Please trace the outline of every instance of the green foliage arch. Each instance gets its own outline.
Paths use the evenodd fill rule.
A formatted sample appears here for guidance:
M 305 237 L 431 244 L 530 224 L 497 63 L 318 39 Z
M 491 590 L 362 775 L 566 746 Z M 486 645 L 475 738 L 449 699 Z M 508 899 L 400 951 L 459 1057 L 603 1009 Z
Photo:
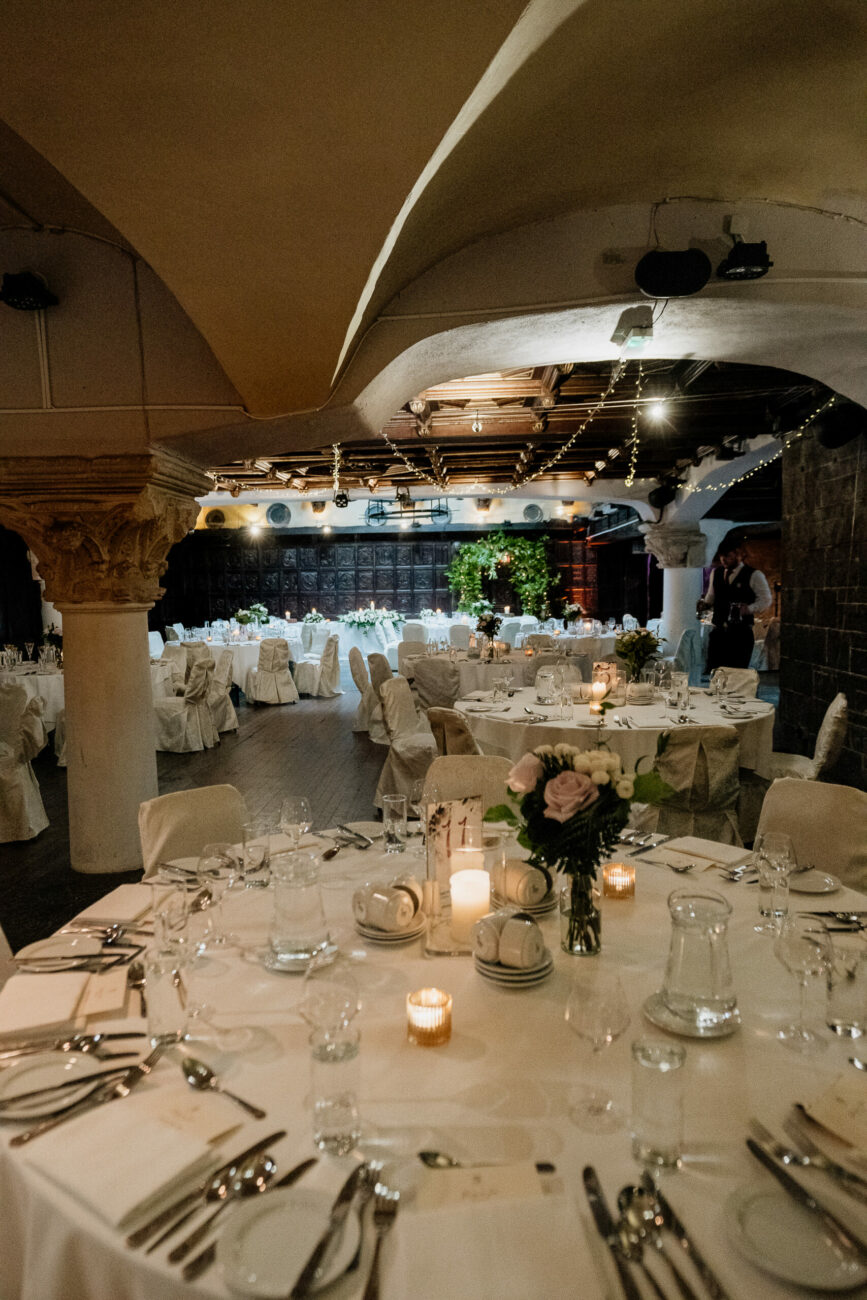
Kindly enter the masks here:
M 553 571 L 544 537 L 529 538 L 518 535 L 508 535 L 500 529 L 473 542 L 461 544 L 445 572 L 450 589 L 458 595 L 457 608 L 461 611 L 476 615 L 492 608 L 484 594 L 485 580 L 494 581 L 500 569 L 507 569 L 509 580 L 525 613 L 544 619 L 551 615 L 550 600 L 553 589 L 559 585 L 560 575 Z

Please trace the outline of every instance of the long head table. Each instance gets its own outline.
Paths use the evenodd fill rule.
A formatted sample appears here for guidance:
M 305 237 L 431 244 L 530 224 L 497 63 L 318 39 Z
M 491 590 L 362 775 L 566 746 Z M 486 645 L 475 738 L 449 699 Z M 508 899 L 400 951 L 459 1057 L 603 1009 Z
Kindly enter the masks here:
M 791 1298 L 793 1287 L 764 1274 L 731 1248 L 726 1228 L 725 1200 L 737 1187 L 776 1187 L 744 1147 L 751 1115 L 778 1130 L 793 1101 L 809 1102 L 846 1067 L 847 1041 L 831 1040 L 824 1054 L 803 1059 L 775 1042 L 775 1029 L 797 1010 L 796 982 L 775 959 L 772 940 L 755 933 L 757 890 L 725 881 L 714 868 L 684 878 L 636 857 L 637 893 L 633 901 L 603 900 L 603 951 L 596 959 L 575 959 L 560 951 L 556 913 L 540 921 L 555 964 L 548 981 L 523 991 L 495 987 L 478 976 L 470 958 L 424 957 L 421 940 L 388 948 L 360 940 L 349 919 L 353 882 L 390 878 L 396 866 L 412 868 L 420 857 L 381 858 L 375 847 L 364 853 L 346 850 L 322 868 L 325 904 L 334 934 L 355 964 L 361 994 L 362 1104 L 367 1150 L 387 1162 L 385 1176 L 404 1191 L 401 1212 L 383 1250 L 383 1296 L 395 1300 L 423 1297 L 595 1297 L 619 1295 L 608 1258 L 590 1222 L 582 1188 L 582 1166 L 595 1164 L 612 1205 L 621 1186 L 638 1181 L 627 1132 L 586 1134 L 567 1118 L 571 1092 L 588 1070 L 588 1059 L 563 1017 L 572 974 L 589 963 L 620 975 L 630 1006 L 631 1027 L 598 1062 L 617 1099 L 628 1108 L 630 1040 L 641 1035 L 663 1036 L 642 1020 L 641 1003 L 660 986 L 669 942 L 668 897 L 673 888 L 715 889 L 733 904 L 729 946 L 743 1025 L 731 1038 L 714 1041 L 681 1039 L 687 1048 L 685 1166 L 664 1180 L 665 1193 L 731 1297 Z M 307 1027 L 298 1013 L 301 980 L 265 970 L 253 955 L 267 940 L 270 894 L 252 889 L 230 897 L 226 919 L 246 947 L 208 961 L 208 997 L 221 1027 L 254 1026 L 250 1051 L 209 1054 L 228 1087 L 268 1109 L 263 1122 L 246 1121 L 222 1149 L 229 1155 L 276 1128 L 288 1133 L 273 1147 L 281 1172 L 311 1153 Z M 0 1143 L 0 1196 L 3 1204 L 0 1295 L 21 1300 L 175 1300 L 191 1293 L 166 1261 L 168 1244 L 149 1255 L 125 1248 L 121 1235 L 27 1163 L 28 1148 L 13 1150 Z M 422 1170 L 414 1152 L 435 1148 L 466 1160 L 551 1160 L 558 1171 L 541 1203 L 500 1202 L 420 1215 L 413 1210 L 414 1188 L 439 1174 Z M 454 995 L 454 1032 L 448 1046 L 414 1047 L 406 1041 L 405 997 L 413 989 L 434 984 Z M 75 1122 L 91 1125 L 94 1161 L 124 1162 L 123 1144 L 109 1150 L 100 1145 L 105 1114 L 111 1110 L 135 1123 L 136 1103 L 132 1097 Z M 347 1163 L 323 1160 L 300 1186 L 338 1188 Z M 178 1078 L 178 1064 L 166 1057 L 140 1089 L 157 1094 Z M 864 898 L 844 889 L 829 898 L 791 896 L 807 906 L 865 906 Z M 825 1179 L 820 1190 L 865 1233 L 867 1212 L 836 1194 Z M 328 1293 L 340 1300 L 361 1296 L 366 1275 L 365 1263 Z M 227 1295 L 217 1268 L 192 1287 L 196 1295 Z M 534 1253 L 537 1286 L 521 1264 Z

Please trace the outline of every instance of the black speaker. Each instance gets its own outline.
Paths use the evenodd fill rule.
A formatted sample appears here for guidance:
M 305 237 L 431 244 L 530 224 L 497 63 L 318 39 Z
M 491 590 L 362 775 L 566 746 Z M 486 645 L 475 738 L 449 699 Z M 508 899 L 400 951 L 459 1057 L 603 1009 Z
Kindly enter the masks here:
M 655 249 L 645 254 L 635 268 L 635 281 L 642 293 L 651 298 L 666 298 L 686 296 L 699 292 L 709 280 L 712 268 L 708 256 L 698 248 L 679 251 L 666 251 Z
M 674 501 L 677 494 L 677 489 L 675 485 L 668 483 L 664 483 L 651 490 L 648 495 L 648 503 L 655 509 L 661 510 L 669 504 Z
M 840 448 L 867 430 L 867 411 L 856 403 L 838 400 L 834 405 L 816 419 L 813 424 L 817 441 L 828 450 Z

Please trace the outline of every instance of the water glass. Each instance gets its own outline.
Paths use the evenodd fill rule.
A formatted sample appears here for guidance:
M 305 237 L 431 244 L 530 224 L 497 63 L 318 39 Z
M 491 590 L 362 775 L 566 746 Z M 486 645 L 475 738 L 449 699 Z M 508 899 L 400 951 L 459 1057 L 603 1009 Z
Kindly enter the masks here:
M 684 1092 L 682 1068 L 686 1059 L 686 1050 L 677 1044 L 640 1038 L 632 1043 L 632 1119 L 631 1124 L 633 1157 L 641 1164 L 661 1168 L 678 1168 L 681 1162 L 683 1142 L 683 1100 Z
M 355 1149 L 361 1136 L 357 1101 L 360 1075 L 359 1051 L 360 1035 L 357 1029 L 346 1027 L 341 1029 L 313 1030 L 309 1039 L 311 1054 L 311 1087 L 313 1118 L 313 1141 L 319 1150 L 330 1155 L 343 1156 Z
M 753 928 L 758 933 L 776 935 L 789 912 L 789 876 L 795 864 L 795 856 L 790 837 L 786 833 L 766 832 L 756 836 L 752 861 L 758 873 L 759 895 L 759 911 L 762 921 Z
M 302 837 L 312 829 L 312 815 L 309 801 L 303 797 L 289 797 L 284 800 L 281 807 L 279 824 L 280 828 L 290 841 L 293 849 L 299 848 Z
M 407 801 L 405 795 L 385 795 L 383 799 L 383 825 L 385 854 L 403 853 L 406 847 L 407 831 Z
M 166 1046 L 180 1042 L 186 1030 L 187 1014 L 182 998 L 182 987 L 179 969 L 179 956 L 176 950 L 157 948 L 149 952 L 144 963 L 146 986 L 147 1021 L 149 1039 L 152 1047 Z
M 244 838 L 243 852 L 244 858 L 244 888 L 267 888 L 270 882 L 270 852 L 271 830 L 269 824 L 248 822 L 243 826 Z
M 304 969 L 311 959 L 330 945 L 330 939 L 322 901 L 317 860 L 312 853 L 301 851 L 274 854 L 271 861 L 271 866 L 274 883 L 274 912 L 272 920 L 270 943 L 274 964 L 285 969 Z
M 867 1034 L 867 950 L 835 950 L 833 964 L 829 974 L 826 1024 L 831 1031 L 838 1036 L 848 1038 L 859 1038 Z

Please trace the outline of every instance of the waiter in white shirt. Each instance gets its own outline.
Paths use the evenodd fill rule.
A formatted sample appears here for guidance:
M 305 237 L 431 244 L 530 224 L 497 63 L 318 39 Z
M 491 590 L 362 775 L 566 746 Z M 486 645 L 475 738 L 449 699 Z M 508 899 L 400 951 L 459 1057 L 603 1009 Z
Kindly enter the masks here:
M 742 542 L 732 539 L 726 543 L 726 550 L 720 552 L 720 565 L 712 570 L 707 592 L 697 605 L 699 614 L 711 608 L 713 626 L 709 640 L 707 668 L 709 672 L 718 667 L 749 667 L 754 643 L 753 624 L 755 615 L 771 607 L 773 598 L 764 574 L 744 563 Z

